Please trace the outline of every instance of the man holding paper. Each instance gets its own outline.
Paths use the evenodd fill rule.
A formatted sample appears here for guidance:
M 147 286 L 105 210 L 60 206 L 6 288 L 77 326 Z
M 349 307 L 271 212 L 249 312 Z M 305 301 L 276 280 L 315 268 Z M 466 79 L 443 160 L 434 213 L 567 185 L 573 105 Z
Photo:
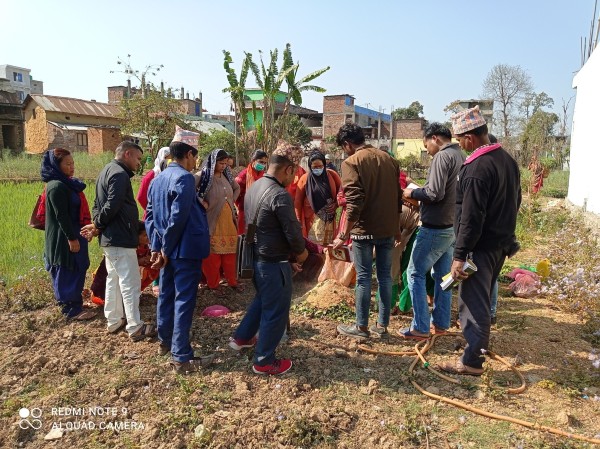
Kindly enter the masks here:
M 457 113 L 451 117 L 454 134 L 460 145 L 469 154 L 462 167 L 458 177 L 455 226 L 456 239 L 451 274 L 454 279 L 460 280 L 458 303 L 461 328 L 467 344 L 460 360 L 443 364 L 439 367 L 446 371 L 458 374 L 479 375 L 483 373 L 484 352 L 488 349 L 491 323 L 491 291 L 506 257 L 514 254 L 519 249 L 514 235 L 517 215 L 521 200 L 520 175 L 517 163 L 499 144 L 490 144 L 487 125 L 477 106 Z M 469 276 L 463 269 L 467 257 L 477 266 L 477 272 Z
M 450 272 L 455 238 L 453 227 L 457 176 L 465 158 L 458 144 L 452 142 L 452 134 L 447 127 L 439 123 L 433 122 L 424 130 L 423 143 L 429 155 L 433 157 L 425 185 L 421 188 L 408 188 L 403 191 L 404 199 L 420 200 L 421 226 L 416 237 L 407 271 L 407 282 L 413 305 L 414 314 L 411 327 L 399 330 L 400 336 L 407 339 L 422 340 L 429 337 L 432 320 L 435 333 L 445 332 L 450 326 L 450 317 L 452 293 L 451 289 L 443 290 L 441 286 L 443 276 Z M 432 317 L 430 316 L 426 289 L 426 276 L 432 269 L 435 285 Z

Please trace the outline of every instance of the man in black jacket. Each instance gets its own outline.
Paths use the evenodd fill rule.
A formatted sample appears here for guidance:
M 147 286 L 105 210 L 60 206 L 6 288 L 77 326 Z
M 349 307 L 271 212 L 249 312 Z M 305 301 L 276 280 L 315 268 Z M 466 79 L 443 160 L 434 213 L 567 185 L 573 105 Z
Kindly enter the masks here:
M 514 236 L 517 214 L 521 201 L 520 174 L 517 162 L 498 144 L 490 144 L 487 125 L 477 106 L 452 115 L 453 132 L 460 145 L 469 154 L 458 175 L 455 227 L 456 239 L 451 274 L 454 279 L 462 280 L 459 289 L 459 317 L 463 334 L 467 342 L 462 358 L 456 362 L 446 363 L 439 367 L 446 371 L 460 374 L 481 375 L 483 371 L 484 352 L 488 349 L 491 323 L 491 292 L 506 257 L 514 254 L 519 247 Z M 462 266 L 467 259 L 471 259 L 477 268 L 476 272 L 468 277 Z
M 254 272 L 254 283 L 257 293 L 229 344 L 235 350 L 255 346 L 253 370 L 256 374 L 269 375 L 278 375 L 287 372 L 292 366 L 291 359 L 275 359 L 275 351 L 284 333 L 288 319 L 292 293 L 292 270 L 301 270 L 301 265 L 308 256 L 305 246 L 300 224 L 296 217 L 291 196 L 285 188 L 293 182 L 298 164 L 303 153 L 300 147 L 281 142 L 270 158 L 268 172 L 260 179 L 252 184 L 245 197 L 244 205 L 247 226 L 252 223 L 257 215 L 256 224 Z M 292 266 L 289 261 L 291 255 L 296 256 L 297 263 Z M 255 336 L 259 332 L 258 342 Z
M 140 167 L 143 152 L 141 147 L 130 141 L 125 141 L 120 143 L 115 152 L 115 159 L 109 162 L 99 174 L 96 184 L 96 196 L 92 212 L 92 223 L 82 229 L 82 236 L 98 235 L 105 258 L 107 271 L 106 290 L 104 310 L 109 333 L 115 333 L 125 327 L 132 340 L 137 341 L 156 335 L 155 327 L 145 323 L 140 319 L 139 303 L 141 283 L 136 251 L 138 244 L 138 211 L 131 184 L 131 178 Z

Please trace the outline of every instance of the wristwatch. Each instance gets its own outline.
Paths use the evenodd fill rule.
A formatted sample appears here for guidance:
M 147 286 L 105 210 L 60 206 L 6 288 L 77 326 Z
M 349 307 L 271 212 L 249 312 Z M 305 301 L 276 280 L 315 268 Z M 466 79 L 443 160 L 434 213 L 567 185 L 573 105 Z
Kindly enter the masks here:
M 347 235 L 345 233 L 341 232 L 339 233 L 337 238 L 341 240 L 345 240 L 347 239 Z

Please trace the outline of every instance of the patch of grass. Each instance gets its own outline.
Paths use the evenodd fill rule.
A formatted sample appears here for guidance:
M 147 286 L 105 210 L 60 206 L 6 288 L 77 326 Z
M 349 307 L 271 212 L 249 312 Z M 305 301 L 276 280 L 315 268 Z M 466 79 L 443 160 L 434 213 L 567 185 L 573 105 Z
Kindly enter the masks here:
M 285 438 L 286 442 L 294 447 L 300 447 L 305 448 L 318 446 L 319 447 L 334 447 L 335 437 L 333 433 L 323 424 L 313 421 L 306 417 L 301 417 L 297 418 L 291 417 L 282 422 L 280 431 Z
M 312 307 L 304 303 L 292 305 L 292 311 L 306 317 L 315 318 L 322 318 L 326 317 L 336 321 L 341 321 L 349 324 L 355 320 L 355 312 L 353 308 L 344 303 L 340 303 L 332 307 L 325 309 L 320 309 Z
M 0 283 L 10 287 L 20 280 L 27 279 L 49 279 L 49 275 L 45 272 L 43 259 L 44 245 L 44 232 L 30 228 L 28 222 L 37 198 L 43 192 L 44 182 L 28 182 L 0 181 L 0 209 L 7 218 L 0 221 Z M 97 267 L 102 257 L 102 252 L 95 238 L 89 245 L 90 262 L 92 271 Z M 86 197 L 91 209 L 95 198 L 95 181 L 90 181 L 85 191 Z M 133 183 L 134 195 L 139 188 L 139 177 L 135 177 Z M 32 173 L 39 173 L 39 162 L 35 169 Z M 77 166 L 76 176 L 81 167 Z M 94 177 L 99 173 L 101 167 L 95 173 Z M 4 164 L 0 162 L 0 168 Z
M 5 155 L 0 161 L 0 180 L 12 179 L 39 180 L 40 167 L 42 158 L 41 154 L 33 154 L 21 153 L 16 155 Z M 105 164 L 114 158 L 114 153 L 108 152 L 97 155 L 91 155 L 85 152 L 75 152 L 74 156 L 76 172 L 76 176 L 82 179 L 89 180 L 95 180 L 98 174 Z

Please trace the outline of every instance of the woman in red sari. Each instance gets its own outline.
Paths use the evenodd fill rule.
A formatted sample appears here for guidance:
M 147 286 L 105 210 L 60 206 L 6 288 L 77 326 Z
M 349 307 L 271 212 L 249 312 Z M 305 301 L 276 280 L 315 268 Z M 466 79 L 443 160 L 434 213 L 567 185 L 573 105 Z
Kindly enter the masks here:
M 244 203 L 245 193 L 252 184 L 254 182 L 262 177 L 265 172 L 267 167 L 268 157 L 267 153 L 261 150 L 255 150 L 251 157 L 251 161 L 247 168 L 243 169 L 234 180 L 240 185 L 240 192 L 238 197 L 235 202 L 238 212 L 238 235 L 245 234 L 246 222 L 244 212 Z

